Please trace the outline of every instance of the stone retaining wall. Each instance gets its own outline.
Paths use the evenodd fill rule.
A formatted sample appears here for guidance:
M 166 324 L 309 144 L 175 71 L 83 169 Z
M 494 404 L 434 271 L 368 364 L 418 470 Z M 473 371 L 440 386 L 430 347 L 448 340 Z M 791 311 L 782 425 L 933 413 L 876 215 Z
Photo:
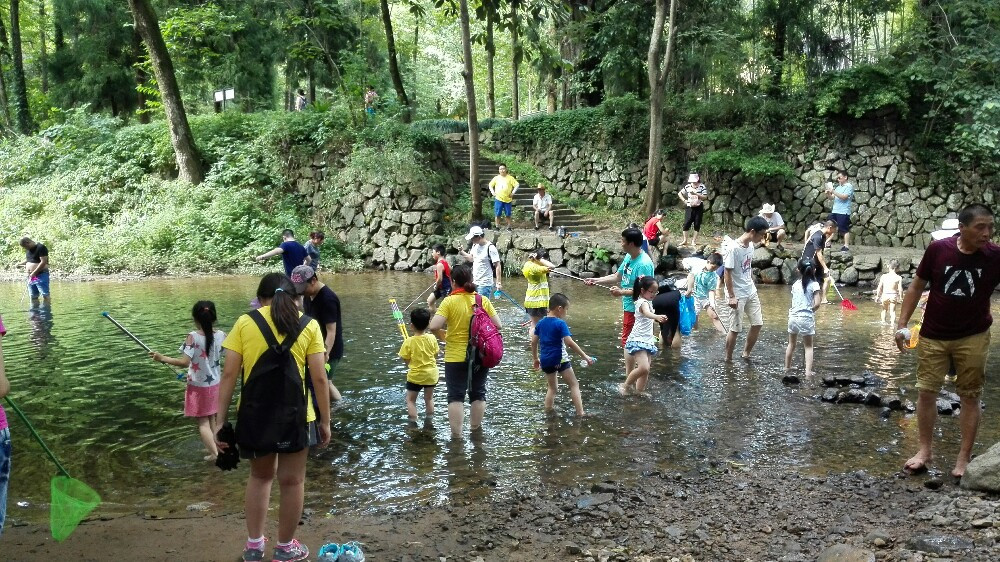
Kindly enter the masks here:
M 793 232 L 800 235 L 808 225 L 828 215 L 832 203 L 824 196 L 823 185 L 833 180 L 838 169 L 845 170 L 856 189 L 852 220 L 853 244 L 924 248 L 930 241 L 928 233 L 967 204 L 978 202 L 992 205 L 996 202 L 997 176 L 982 177 L 976 170 L 966 170 L 949 183 L 926 171 L 906 138 L 891 119 L 856 122 L 822 146 L 806 149 L 788 148 L 787 159 L 796 171 L 792 180 L 753 180 L 731 172 L 701 174 L 710 191 L 708 224 L 731 231 L 737 230 L 748 216 L 756 215 L 763 203 L 773 203 Z M 526 139 L 503 144 L 494 140 L 490 130 L 481 136 L 490 150 L 512 154 L 535 166 L 561 193 L 617 209 L 634 208 L 639 220 L 646 183 L 646 160 L 624 162 L 613 149 L 581 139 L 578 146 L 543 146 L 539 139 Z M 662 205 L 679 206 L 677 192 L 687 176 L 689 164 L 711 148 L 697 149 L 687 146 L 664 158 Z

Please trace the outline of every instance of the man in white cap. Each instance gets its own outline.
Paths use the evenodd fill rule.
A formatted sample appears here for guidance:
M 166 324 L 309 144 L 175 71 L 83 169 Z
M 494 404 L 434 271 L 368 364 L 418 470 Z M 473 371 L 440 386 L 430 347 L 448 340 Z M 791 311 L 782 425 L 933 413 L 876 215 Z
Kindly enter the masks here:
M 776 241 L 778 250 L 783 249 L 781 242 L 786 236 L 785 224 L 780 214 L 775 209 L 775 205 L 764 203 L 758 214 L 768 222 L 768 228 L 764 240 L 764 245 L 767 246 L 770 241 Z
M 951 364 L 955 372 L 955 390 L 961 401 L 959 424 L 961 438 L 959 452 L 951 476 L 962 478 L 971 459 L 981 414 L 981 395 L 986 375 L 986 365 L 990 347 L 991 295 L 1000 283 L 1000 247 L 991 241 L 995 232 L 994 216 L 989 208 L 979 203 L 963 208 L 958 217 L 958 236 L 937 232 L 941 237 L 930 244 L 924 252 L 912 282 L 905 292 L 894 339 L 901 352 L 906 351 L 911 337 L 907 325 L 926 286 L 930 283 L 930 291 L 917 345 L 917 410 L 919 449 L 904 465 L 903 471 L 910 474 L 926 471 L 931 460 L 938 395 Z
M 477 292 L 484 296 L 493 297 L 493 292 L 502 290 L 501 275 L 501 263 L 498 250 L 485 236 L 484 230 L 479 226 L 472 226 L 465 239 L 472 242 L 469 252 L 460 249 L 460 253 L 467 261 L 472 262 L 473 274 L 473 281 L 477 286 Z

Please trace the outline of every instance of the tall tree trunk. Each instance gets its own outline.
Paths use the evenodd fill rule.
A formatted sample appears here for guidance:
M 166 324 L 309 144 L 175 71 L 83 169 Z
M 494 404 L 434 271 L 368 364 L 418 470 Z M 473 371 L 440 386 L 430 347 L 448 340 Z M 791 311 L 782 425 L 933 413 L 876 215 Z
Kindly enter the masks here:
M 772 49 L 772 56 L 773 64 L 769 94 L 773 97 L 779 97 L 782 93 L 782 83 L 785 58 L 785 49 L 787 41 L 787 20 L 779 16 L 775 21 Z M 779 12 L 784 3 L 778 1 Z
M 519 96 L 519 70 L 523 55 L 519 37 L 518 0 L 514 0 L 511 4 L 511 27 L 512 49 L 512 117 L 514 120 L 518 120 L 520 115 L 519 110 L 520 101 Z
M 485 45 L 487 68 L 487 109 L 490 119 L 496 118 L 495 99 L 495 50 L 494 30 L 496 23 L 496 6 L 488 5 L 484 7 L 486 14 L 486 32 Z
M 45 6 L 47 0 L 39 0 L 39 29 L 40 55 L 39 60 L 41 83 L 42 93 L 48 93 L 48 75 L 47 58 L 46 35 L 47 24 Z
M 479 131 L 474 80 L 469 13 L 467 0 L 460 0 L 460 19 L 464 66 L 463 75 L 466 91 L 468 110 L 468 131 L 470 160 L 470 182 L 472 205 L 471 220 L 482 220 L 482 192 L 479 183 Z
M 148 0 L 128 0 L 133 16 L 136 29 L 146 45 L 160 92 L 167 119 L 180 179 L 196 185 L 203 181 L 203 171 L 193 136 L 187 119 L 172 63 L 160 30 L 157 18 Z
M 7 87 L 3 69 L 6 56 L 3 56 L 10 51 L 5 24 L 2 18 L 0 18 L 0 115 L 3 119 L 3 127 L 9 130 L 12 126 L 11 116 L 9 109 L 9 101 L 7 95 Z
M 147 124 L 151 122 L 151 117 L 148 111 L 144 111 L 148 100 L 142 89 L 137 89 L 137 106 L 139 110 L 138 117 L 140 123 Z M 137 31 L 133 31 L 132 38 L 132 51 L 134 59 L 139 60 L 142 49 L 142 41 Z M 141 64 L 134 64 L 135 72 L 135 80 L 137 85 L 141 86 L 148 84 L 148 76 Z M 57 49 L 59 48 L 57 41 Z
M 19 8 L 20 0 L 10 0 L 11 34 L 11 53 L 13 65 L 13 85 L 15 118 L 18 130 L 23 134 L 30 134 L 34 126 L 31 120 L 27 97 L 19 19 Z
M 554 76 L 551 72 L 547 74 L 545 85 L 546 83 L 547 113 L 550 114 L 556 113 L 557 108 L 557 91 Z
M 387 47 L 389 58 L 389 68 L 391 77 L 398 101 L 402 107 L 402 113 L 401 118 L 404 123 L 410 123 L 412 118 L 410 104 L 409 100 L 405 91 L 397 59 L 397 53 L 395 43 L 390 11 L 389 12 L 388 0 L 380 0 L 381 13 L 387 42 Z
M 652 215 L 660 204 L 662 185 L 663 100 L 665 93 L 665 85 L 670 66 L 676 31 L 676 12 L 678 0 L 669 0 L 669 22 L 667 22 L 667 33 L 665 51 L 661 57 L 661 51 L 668 0 L 656 0 L 656 10 L 647 58 L 648 76 L 650 91 L 650 111 L 648 167 L 647 174 L 648 182 L 644 206 L 646 216 Z
M 414 27 L 414 48 L 412 58 L 412 65 L 414 72 L 414 76 L 411 103 L 411 114 L 415 117 L 417 112 L 418 102 L 417 96 L 418 70 L 417 70 L 419 47 L 419 35 L 421 18 L 416 15 Z

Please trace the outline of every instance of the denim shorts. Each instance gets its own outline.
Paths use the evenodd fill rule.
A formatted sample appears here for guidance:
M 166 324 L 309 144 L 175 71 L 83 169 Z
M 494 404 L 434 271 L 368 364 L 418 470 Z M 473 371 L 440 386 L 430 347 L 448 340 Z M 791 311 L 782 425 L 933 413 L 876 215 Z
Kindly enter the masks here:
M 482 296 L 488 298 L 492 298 L 494 291 L 494 287 L 489 285 L 482 285 L 477 287 L 476 292 Z
M 49 296 L 50 292 L 50 278 L 49 271 L 47 270 L 30 279 L 29 284 L 30 298 L 35 299 L 41 297 Z
M 502 202 L 498 200 L 494 200 L 494 214 L 497 218 L 505 213 L 507 217 L 511 217 L 512 213 L 512 202 Z
M 9 427 L 0 430 L 0 535 L 2 535 L 5 520 L 6 512 L 8 486 L 11 467 L 11 459 L 12 447 Z

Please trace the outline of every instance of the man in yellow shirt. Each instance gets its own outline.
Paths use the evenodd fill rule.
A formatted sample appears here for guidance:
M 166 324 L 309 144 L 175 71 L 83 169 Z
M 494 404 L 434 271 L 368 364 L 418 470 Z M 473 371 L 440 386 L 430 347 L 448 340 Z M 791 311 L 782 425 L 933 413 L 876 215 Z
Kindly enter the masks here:
M 492 179 L 489 184 L 489 189 L 495 200 L 494 203 L 495 225 L 499 231 L 501 214 L 506 213 L 507 230 L 512 230 L 512 225 L 511 221 L 512 209 L 513 195 L 516 191 L 518 186 L 518 180 L 513 176 L 508 174 L 507 166 L 501 164 L 499 167 L 499 174 Z

